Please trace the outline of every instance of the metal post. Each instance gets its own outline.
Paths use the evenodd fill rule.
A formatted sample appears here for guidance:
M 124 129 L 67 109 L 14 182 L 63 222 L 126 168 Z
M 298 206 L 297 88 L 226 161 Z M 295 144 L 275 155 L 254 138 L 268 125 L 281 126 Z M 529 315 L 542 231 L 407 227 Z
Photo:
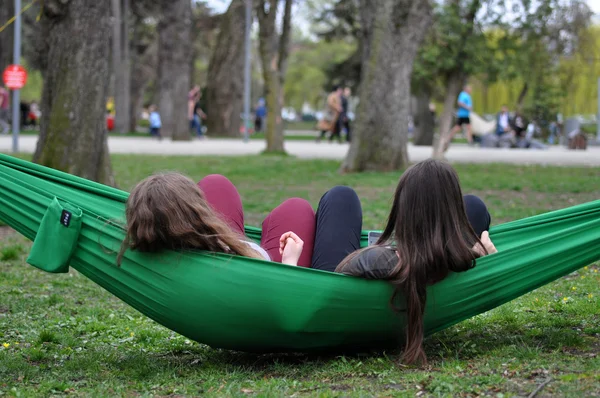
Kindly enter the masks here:
M 13 93 L 12 126 L 13 132 L 13 141 L 12 149 L 14 153 L 17 153 L 19 149 L 19 145 L 20 114 L 20 90 L 14 90 Z M 20 64 L 21 52 L 21 0 L 15 0 L 15 8 L 16 18 L 14 24 L 14 57 L 13 62 L 16 66 Z
M 245 3 L 246 7 L 245 14 L 245 54 L 244 77 L 244 142 L 248 142 L 249 138 L 250 111 L 251 77 L 251 42 L 250 38 L 252 19 L 252 0 L 246 0 Z
M 597 106 L 598 107 L 597 111 L 598 111 L 596 119 L 597 127 L 597 131 L 596 144 L 600 145 L 600 78 L 598 78 L 598 85 L 597 89 L 598 93 Z

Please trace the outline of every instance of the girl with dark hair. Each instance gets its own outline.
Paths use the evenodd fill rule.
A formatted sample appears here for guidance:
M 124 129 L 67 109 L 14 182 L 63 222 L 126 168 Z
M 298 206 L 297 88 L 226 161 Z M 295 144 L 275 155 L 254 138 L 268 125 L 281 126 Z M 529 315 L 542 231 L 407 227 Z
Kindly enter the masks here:
M 484 203 L 477 196 L 468 195 L 463 197 L 457 174 L 449 164 L 435 160 L 426 160 L 411 167 L 402 175 L 396 190 L 392 207 L 386 227 L 376 244 L 367 248 L 359 250 L 362 225 L 362 215 L 360 202 L 355 192 L 348 187 L 336 187 L 323 196 L 316 215 L 316 233 L 312 268 L 337 272 L 369 279 L 382 279 L 390 281 L 396 287 L 390 301 L 395 310 L 399 311 L 396 305 L 398 296 L 402 295 L 406 301 L 407 326 L 403 359 L 404 363 L 425 362 L 426 356 L 422 346 L 424 337 L 423 319 L 428 286 L 441 281 L 451 272 L 463 272 L 473 267 L 477 258 L 497 251 L 489 237 L 490 216 Z M 336 199 L 327 197 L 333 193 Z

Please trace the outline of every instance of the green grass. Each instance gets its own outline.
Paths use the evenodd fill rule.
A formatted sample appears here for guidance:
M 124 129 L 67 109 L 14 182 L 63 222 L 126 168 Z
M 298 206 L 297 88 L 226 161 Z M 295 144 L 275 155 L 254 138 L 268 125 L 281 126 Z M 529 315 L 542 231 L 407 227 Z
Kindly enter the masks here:
M 359 356 L 255 355 L 213 349 L 187 340 L 140 315 L 73 270 L 67 275 L 49 275 L 24 264 L 31 244 L 17 235 L 3 235 L 0 228 L 0 357 L 0 392 L 9 396 L 42 396 L 67 394 L 78 396 L 320 396 L 527 396 L 546 380 L 551 379 L 538 396 L 593 396 L 600 391 L 600 266 L 592 265 L 498 308 L 433 335 L 425 341 L 430 365 L 420 368 L 396 366 L 397 351 Z M 399 173 L 348 175 L 337 174 L 338 162 L 265 156 L 230 158 L 200 157 L 113 156 L 113 165 L 120 188 L 129 190 L 139 180 L 156 171 L 178 170 L 196 179 L 213 172 L 228 175 L 242 193 L 248 224 L 258 225 L 269 210 L 291 195 L 306 198 L 316 206 L 322 193 L 334 184 L 347 184 L 357 189 L 363 201 L 366 228 L 382 228 Z M 496 165 L 456 165 L 465 192 L 478 193 L 489 205 L 494 224 L 596 199 L 600 188 L 600 168 L 572 168 Z

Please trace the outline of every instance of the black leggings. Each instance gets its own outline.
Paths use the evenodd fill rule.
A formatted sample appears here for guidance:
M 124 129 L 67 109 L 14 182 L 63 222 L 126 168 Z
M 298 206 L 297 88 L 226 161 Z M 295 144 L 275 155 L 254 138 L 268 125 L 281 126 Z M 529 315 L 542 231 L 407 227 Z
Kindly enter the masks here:
M 360 201 L 355 191 L 351 188 L 343 186 L 336 186 L 322 196 L 316 214 L 316 230 L 314 248 L 311 268 L 333 272 L 339 263 L 349 254 L 359 249 L 362 229 L 362 210 Z M 490 228 L 491 217 L 484 202 L 475 195 L 464 195 L 464 201 L 468 219 L 478 237 Z

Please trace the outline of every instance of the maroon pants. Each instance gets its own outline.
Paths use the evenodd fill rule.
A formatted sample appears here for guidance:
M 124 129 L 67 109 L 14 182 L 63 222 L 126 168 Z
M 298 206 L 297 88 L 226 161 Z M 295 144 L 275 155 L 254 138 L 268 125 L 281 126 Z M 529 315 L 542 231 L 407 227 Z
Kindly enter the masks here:
M 298 262 L 299 266 L 310 267 L 313 253 L 316 224 L 314 211 L 308 201 L 298 198 L 292 198 L 285 201 L 271 212 L 262 223 L 262 234 L 260 246 L 268 253 L 272 261 L 281 262 L 281 255 L 279 251 L 279 238 L 285 233 L 291 231 L 297 234 L 304 242 L 303 250 Z M 245 236 L 244 227 L 244 218 L 242 202 L 239 193 L 231 181 L 222 175 L 215 174 L 206 176 L 197 184 L 203 192 L 206 200 L 228 225 L 241 236 Z

